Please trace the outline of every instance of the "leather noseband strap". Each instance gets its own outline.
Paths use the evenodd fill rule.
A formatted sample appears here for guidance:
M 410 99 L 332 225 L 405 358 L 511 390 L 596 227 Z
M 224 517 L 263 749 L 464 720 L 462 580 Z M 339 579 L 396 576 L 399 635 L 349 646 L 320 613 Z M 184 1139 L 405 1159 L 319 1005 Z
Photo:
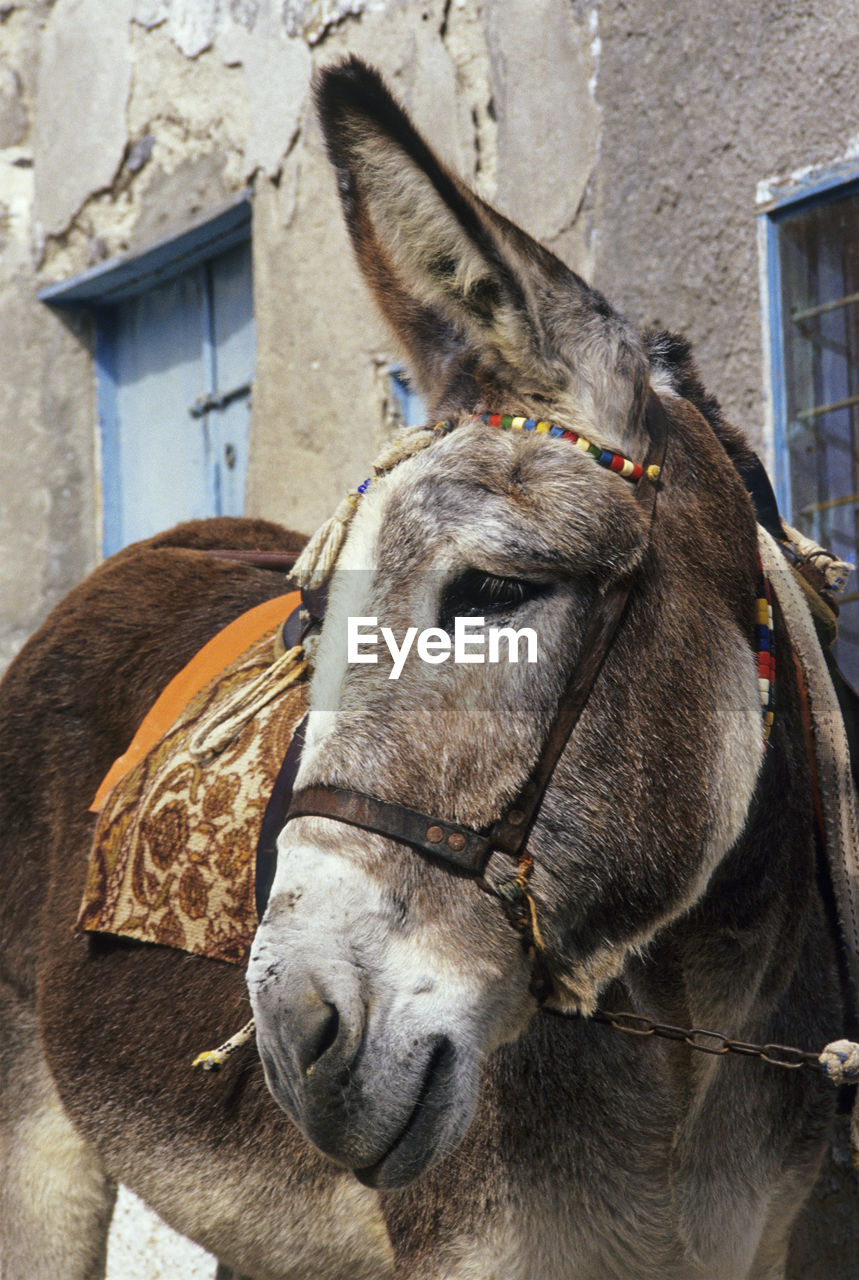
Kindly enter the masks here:
M 319 816 L 333 818 L 344 823 L 375 832 L 409 845 L 424 854 L 441 860 L 472 875 L 482 874 L 493 847 L 490 834 L 483 834 L 450 821 L 429 816 L 394 803 L 385 802 L 361 793 L 341 788 L 320 785 L 308 787 L 295 794 L 286 820 L 301 816 Z

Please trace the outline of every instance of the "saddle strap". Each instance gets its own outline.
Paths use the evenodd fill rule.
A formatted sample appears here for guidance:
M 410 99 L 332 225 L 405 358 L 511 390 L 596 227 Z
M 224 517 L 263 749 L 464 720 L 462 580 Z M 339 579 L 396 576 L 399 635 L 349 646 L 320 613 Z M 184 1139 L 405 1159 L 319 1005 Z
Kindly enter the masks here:
M 293 569 L 301 551 L 268 551 L 228 549 L 205 549 L 204 554 L 210 558 L 230 560 L 245 564 L 250 567 L 275 570 L 287 574 Z
M 786 623 L 791 644 L 801 669 L 814 749 L 814 764 L 819 786 L 825 847 L 852 990 L 855 1014 L 859 1017 L 859 817 L 848 742 L 838 700 L 805 597 L 776 543 L 766 530 L 759 527 L 759 545 L 762 559 Z

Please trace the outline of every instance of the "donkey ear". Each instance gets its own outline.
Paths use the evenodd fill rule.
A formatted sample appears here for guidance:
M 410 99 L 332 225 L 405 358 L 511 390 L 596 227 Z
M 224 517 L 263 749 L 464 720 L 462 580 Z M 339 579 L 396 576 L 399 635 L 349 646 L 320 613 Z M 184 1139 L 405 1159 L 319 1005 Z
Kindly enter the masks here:
M 497 406 L 499 395 L 515 391 L 519 399 L 578 400 L 578 412 L 603 421 L 619 416 L 624 425 L 642 388 L 629 387 L 630 359 L 627 327 L 602 298 L 544 248 L 478 198 L 438 160 L 372 68 L 353 57 L 320 73 L 316 83 L 317 106 L 357 259 L 385 317 L 406 346 L 416 378 L 435 408 Z M 623 393 L 604 385 L 616 372 L 627 385 Z M 644 368 L 645 358 L 634 338 L 632 364 Z

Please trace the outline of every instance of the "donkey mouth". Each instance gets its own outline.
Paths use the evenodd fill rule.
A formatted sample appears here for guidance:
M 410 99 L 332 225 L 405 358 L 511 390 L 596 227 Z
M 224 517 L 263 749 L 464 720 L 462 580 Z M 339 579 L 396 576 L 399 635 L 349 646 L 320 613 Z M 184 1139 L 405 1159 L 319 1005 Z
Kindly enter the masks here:
M 456 1055 L 453 1045 L 445 1036 L 438 1040 L 428 1059 L 412 1110 L 406 1122 L 383 1156 L 369 1166 L 355 1169 L 355 1175 L 364 1185 L 377 1189 L 395 1189 L 407 1185 L 452 1150 L 469 1125 L 472 1116 L 462 1114 L 462 1108 L 454 1105 L 453 1081 Z

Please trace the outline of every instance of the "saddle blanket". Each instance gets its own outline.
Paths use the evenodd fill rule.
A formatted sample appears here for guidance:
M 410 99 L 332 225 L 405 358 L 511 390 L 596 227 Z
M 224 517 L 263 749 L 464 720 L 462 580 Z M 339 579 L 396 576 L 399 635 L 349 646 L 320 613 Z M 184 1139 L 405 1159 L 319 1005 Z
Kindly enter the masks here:
M 306 696 L 303 655 L 298 648 L 286 652 L 280 628 L 299 597 L 292 593 L 253 609 L 213 639 L 167 687 L 141 725 L 129 749 L 112 768 L 91 807 L 100 810 L 77 927 L 167 945 L 212 958 L 246 964 L 257 923 L 254 882 L 256 848 L 266 807 L 294 730 L 305 712 Z

